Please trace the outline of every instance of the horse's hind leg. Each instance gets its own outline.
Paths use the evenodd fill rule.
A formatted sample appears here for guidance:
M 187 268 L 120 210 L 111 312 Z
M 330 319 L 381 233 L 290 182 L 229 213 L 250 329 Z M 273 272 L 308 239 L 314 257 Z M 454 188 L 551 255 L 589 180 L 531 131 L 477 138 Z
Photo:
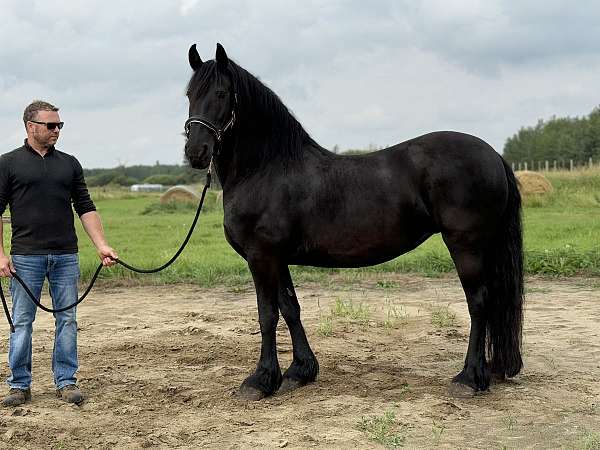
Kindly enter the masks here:
M 290 332 L 293 348 L 293 362 L 283 375 L 283 380 L 280 388 L 278 392 L 283 393 L 304 385 L 315 380 L 317 376 L 319 367 L 317 360 L 309 345 L 300 317 L 300 308 L 289 271 L 286 266 L 281 273 L 281 280 L 279 288 L 278 305 Z
M 443 233 L 443 237 L 454 261 L 468 303 L 468 307 L 471 320 L 471 327 L 468 348 L 463 369 L 460 373 L 453 378 L 452 390 L 457 394 L 464 393 L 464 387 L 467 387 L 467 395 L 479 391 L 486 391 L 490 383 L 490 371 L 486 360 L 485 347 L 486 342 L 487 314 L 486 302 L 487 298 L 487 288 L 485 283 L 484 248 L 482 241 L 475 243 L 473 237 L 476 233 Z

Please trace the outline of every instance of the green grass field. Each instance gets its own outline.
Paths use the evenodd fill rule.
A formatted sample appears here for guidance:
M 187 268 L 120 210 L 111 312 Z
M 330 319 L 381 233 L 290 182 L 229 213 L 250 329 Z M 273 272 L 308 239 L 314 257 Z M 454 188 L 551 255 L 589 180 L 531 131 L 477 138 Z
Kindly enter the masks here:
M 545 197 L 524 199 L 524 223 L 527 273 L 555 276 L 587 275 L 600 276 L 600 171 L 546 174 L 556 189 Z M 102 219 L 109 242 L 118 252 L 123 260 L 140 267 L 154 267 L 163 263 L 175 252 L 186 234 L 194 215 L 195 205 L 171 207 L 159 206 L 157 194 L 132 194 L 126 191 L 111 191 L 93 190 L 92 194 Z M 119 266 L 101 271 L 101 278 L 114 277 L 148 283 L 190 282 L 210 286 L 223 283 L 229 286 L 249 282 L 250 275 L 245 262 L 229 247 L 223 235 L 222 212 L 215 192 L 209 192 L 206 203 L 207 207 L 187 248 L 175 264 L 158 275 L 137 275 Z M 321 269 L 306 267 L 292 267 L 295 280 L 323 280 L 331 273 L 342 273 L 350 279 L 374 272 L 413 272 L 433 276 L 454 270 L 450 256 L 438 234 L 413 251 L 385 264 L 361 269 Z M 95 252 L 78 221 L 83 281 L 88 280 L 98 264 Z M 9 241 L 10 226 L 5 225 L 5 244 Z

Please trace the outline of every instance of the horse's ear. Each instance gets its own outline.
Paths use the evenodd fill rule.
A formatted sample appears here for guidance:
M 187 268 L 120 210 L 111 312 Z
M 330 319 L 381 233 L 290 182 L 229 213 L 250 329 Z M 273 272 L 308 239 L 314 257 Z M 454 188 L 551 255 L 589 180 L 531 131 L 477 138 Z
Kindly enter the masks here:
M 216 57 L 217 65 L 219 69 L 223 70 L 227 68 L 229 60 L 225 50 L 221 44 L 217 42 Z
M 194 71 L 196 71 L 200 68 L 203 63 L 200 57 L 196 48 L 196 44 L 193 44 L 190 48 L 188 53 L 189 63 L 191 67 Z

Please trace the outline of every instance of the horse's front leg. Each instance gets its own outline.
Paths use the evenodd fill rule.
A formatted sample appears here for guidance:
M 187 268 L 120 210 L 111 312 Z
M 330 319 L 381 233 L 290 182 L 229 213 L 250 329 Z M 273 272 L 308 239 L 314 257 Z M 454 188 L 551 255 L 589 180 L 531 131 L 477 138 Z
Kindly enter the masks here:
M 300 308 L 289 271 L 286 265 L 282 270 L 278 296 L 279 308 L 289 329 L 293 346 L 293 359 L 292 363 L 283 376 L 283 381 L 278 393 L 283 393 L 295 389 L 308 383 L 316 380 L 319 368 L 317 360 L 311 349 L 303 327 L 301 321 L 300 312 Z
M 267 257 L 248 257 L 248 264 L 253 277 L 257 296 L 257 302 L 261 335 L 262 339 L 260 357 L 255 372 L 244 380 L 239 390 L 238 394 L 241 398 L 249 400 L 259 400 L 274 393 L 280 386 L 282 377 L 277 355 L 276 342 L 276 329 L 279 317 L 278 302 L 278 297 L 280 274 L 280 266 L 276 259 Z

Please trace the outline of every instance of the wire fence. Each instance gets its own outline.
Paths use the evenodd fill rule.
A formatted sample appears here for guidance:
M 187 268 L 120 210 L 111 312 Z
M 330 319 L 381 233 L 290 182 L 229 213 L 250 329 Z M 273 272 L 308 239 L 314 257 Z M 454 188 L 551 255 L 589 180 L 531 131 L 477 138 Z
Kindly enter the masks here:
M 575 160 L 574 159 L 562 160 L 527 161 L 513 162 L 511 164 L 513 171 L 560 171 L 591 170 L 595 168 L 600 169 L 600 163 L 595 161 L 590 157 L 587 161 Z

